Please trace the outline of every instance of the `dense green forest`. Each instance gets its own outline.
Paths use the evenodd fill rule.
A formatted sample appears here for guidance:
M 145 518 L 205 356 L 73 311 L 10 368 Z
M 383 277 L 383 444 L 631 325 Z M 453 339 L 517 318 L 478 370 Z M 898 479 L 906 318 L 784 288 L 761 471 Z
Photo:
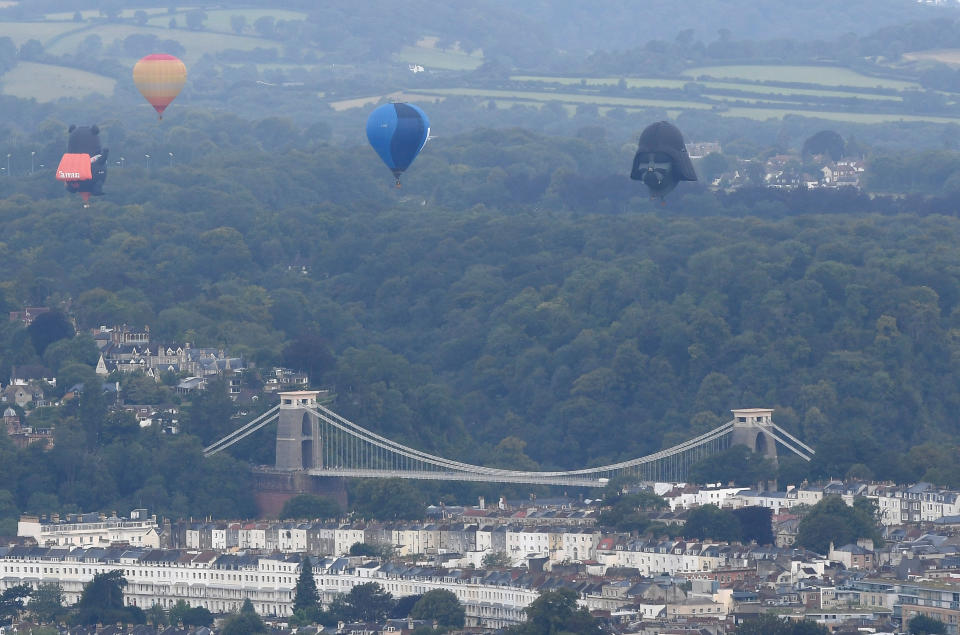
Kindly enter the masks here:
M 841 476 L 852 468 L 884 478 L 960 484 L 955 468 L 957 335 L 960 295 L 959 221 L 950 197 L 873 198 L 850 191 L 745 191 L 719 196 L 693 184 L 655 205 L 625 175 L 628 153 L 603 141 L 543 136 L 520 130 L 488 130 L 432 140 L 398 191 L 370 148 L 303 143 L 280 154 L 262 151 L 258 135 L 272 120 L 246 122 L 195 115 L 179 121 L 176 161 L 112 169 L 104 197 L 85 210 L 46 173 L 4 179 L 0 218 L 3 309 L 30 304 L 68 305 L 83 329 L 109 323 L 149 324 L 157 339 L 226 347 L 262 365 L 282 362 L 284 347 L 320 344 L 331 356 L 314 380 L 336 391 L 338 412 L 394 439 L 465 460 L 518 467 L 571 468 L 640 456 L 721 424 L 732 407 L 773 406 L 777 421 L 819 449 L 810 467 L 784 461 L 784 478 Z M 185 515 L 242 513 L 243 486 L 225 489 L 217 475 L 238 469 L 228 456 L 200 463 L 199 441 L 189 435 L 172 440 L 102 416 L 103 405 L 90 398 L 63 412 L 53 453 L 7 450 L 2 483 L 15 483 L 15 507 L 39 509 L 46 493 L 83 508 L 139 503 Z M 3 330 L 2 367 L 45 362 L 55 373 L 77 374 L 76 362 L 92 363 L 88 346 L 40 351 L 13 322 Z M 212 395 L 187 413 L 186 430 L 209 440 L 231 412 L 225 396 Z M 183 489 L 182 478 L 211 485 Z
M 45 304 L 75 317 L 82 335 L 53 342 L 13 322 L 0 326 L 0 379 L 15 366 L 43 366 L 58 376 L 60 394 L 76 381 L 93 385 L 96 348 L 84 330 L 110 324 L 148 325 L 157 341 L 222 347 L 262 366 L 281 363 L 311 370 L 313 383 L 336 393 L 335 411 L 392 439 L 460 460 L 502 467 L 569 469 L 641 456 L 725 423 L 732 407 L 772 407 L 777 422 L 818 449 L 812 464 L 781 461 L 782 482 L 852 475 L 960 486 L 956 459 L 960 389 L 952 379 L 960 363 L 960 157 L 954 150 L 956 126 L 930 123 L 845 124 L 836 128 L 868 161 L 865 190 L 710 190 L 701 182 L 681 185 L 662 205 L 628 177 L 637 134 L 649 121 L 671 117 L 691 139 L 719 140 L 730 156 L 764 157 L 798 147 L 825 122 L 796 115 L 760 122 L 702 112 L 564 110 L 559 104 L 498 109 L 481 100 L 452 97 L 429 107 L 435 133 L 399 188 L 362 137 L 366 110 L 321 108 L 309 91 L 265 90 L 207 57 L 191 69 L 191 82 L 161 124 L 128 83 L 113 96 L 45 103 L 0 96 L 0 168 L 0 311 Z M 271 442 L 249 441 L 211 459 L 201 459 L 201 446 L 229 429 L 235 408 L 217 384 L 183 408 L 183 435 L 168 437 L 108 411 L 104 398 L 93 390 L 55 412 L 39 411 L 33 424 L 55 425 L 55 450 L 17 449 L 0 433 L 0 535 L 19 512 L 147 507 L 172 516 L 244 516 L 254 513 L 244 465 L 271 462 Z M 99 123 L 111 163 L 104 196 L 85 209 L 51 175 L 72 124 Z M 345 94 L 390 81 L 389 72 L 322 69 L 311 78 Z M 860 47 L 895 9 L 906 17 L 925 7 L 882 1 L 858 31 Z M 131 399 L 159 402 L 170 390 L 127 377 Z M 284 3 L 309 12 L 313 29 L 324 27 L 319 11 L 344 12 L 344 4 Z M 548 51 L 560 28 L 538 44 L 536 28 L 515 59 Z M 602 68 L 618 56 L 580 51 L 576 63 Z M 495 82 L 510 65 L 492 60 L 472 73 Z M 376 57 L 366 27 L 355 26 L 352 45 Z M 404 18 L 385 55 L 415 36 Z M 24 51 L 0 42 L 0 65 L 17 63 Z M 546 5 L 532 3 L 513 10 L 536 22 Z M 62 10 L 62 2 L 36 0 L 36 12 Z M 526 25 L 506 9 L 488 19 Z M 467 500 L 476 490 L 451 487 L 447 492 Z M 103 72 L 130 73 L 116 62 Z M 429 19 L 453 20 L 445 8 Z M 907 25 L 900 39 L 924 30 Z

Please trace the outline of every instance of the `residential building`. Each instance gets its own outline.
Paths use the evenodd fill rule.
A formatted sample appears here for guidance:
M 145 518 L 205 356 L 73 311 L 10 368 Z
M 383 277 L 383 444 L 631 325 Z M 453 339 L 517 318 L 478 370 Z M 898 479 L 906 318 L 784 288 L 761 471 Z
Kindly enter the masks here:
M 33 538 L 40 547 L 66 546 L 102 547 L 115 543 L 125 543 L 131 546 L 157 548 L 161 545 L 156 516 L 148 516 L 146 510 L 139 509 L 132 512 L 130 518 L 109 517 L 99 514 L 68 514 L 62 519 L 56 515 L 49 517 L 21 516 L 18 526 L 18 536 L 28 536 Z

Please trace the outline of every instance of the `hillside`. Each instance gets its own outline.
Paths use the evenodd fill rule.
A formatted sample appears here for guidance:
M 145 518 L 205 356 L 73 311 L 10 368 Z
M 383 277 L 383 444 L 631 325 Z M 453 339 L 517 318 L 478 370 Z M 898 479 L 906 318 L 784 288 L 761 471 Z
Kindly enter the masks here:
M 349 16 L 344 3 L 284 2 L 275 16 L 229 1 L 216 10 L 160 9 L 144 2 L 103 13 L 83 4 L 77 18 L 57 0 L 37 0 L 31 9 L 1 9 L 0 19 L 19 24 L 60 24 L 63 29 L 21 42 L 0 38 L 2 137 L 0 144 L 0 310 L 49 305 L 73 318 L 81 331 L 109 324 L 148 325 L 157 341 L 228 349 L 262 368 L 281 363 L 313 371 L 313 383 L 335 392 L 334 410 L 391 439 L 464 461 L 507 467 L 577 468 L 640 456 L 714 428 L 737 407 L 771 407 L 778 423 L 818 449 L 812 464 L 782 461 L 782 482 L 850 474 L 960 486 L 956 465 L 960 304 L 960 158 L 956 146 L 958 74 L 886 56 L 888 42 L 950 47 L 952 13 L 937 13 L 934 20 L 889 26 L 894 15 L 912 16 L 930 8 L 882 0 L 853 36 L 801 42 L 691 34 L 617 50 L 558 52 L 552 39 L 563 32 L 539 3 L 485 14 L 495 0 L 470 6 L 477 20 L 454 24 L 455 8 L 409 1 L 410 10 L 435 8 L 418 22 L 406 14 L 386 31 L 378 2 Z M 184 405 L 183 435 L 171 437 L 109 413 L 95 396 L 37 414 L 36 424 L 55 428 L 55 450 L 16 449 L 0 434 L 0 522 L 20 511 L 148 507 L 176 515 L 227 515 L 252 509 L 244 463 L 270 463 L 271 443 L 254 440 L 206 462 L 199 449 L 232 423 L 237 408 L 219 387 Z M 715 160 L 736 167 L 791 153 L 800 169 L 818 169 L 799 149 L 827 126 L 868 166 L 863 189 L 709 189 L 709 179 L 683 184 L 661 205 L 627 177 L 639 130 L 659 119 L 675 120 L 689 140 L 719 143 Z M 369 109 L 390 98 L 414 99 L 430 112 L 432 137 L 399 189 L 364 138 Z M 46 339 L 12 321 L 0 328 L 0 378 L 17 365 L 46 369 L 59 377 L 58 392 L 93 378 L 96 351 L 89 337 Z M 52 176 L 71 124 L 98 124 L 111 157 L 105 195 L 85 209 Z M 157 44 L 183 48 L 191 79 L 160 123 L 129 81 L 131 62 Z M 131 394 L 161 400 L 174 392 L 148 378 L 116 377 Z M 83 76 L 73 96 L 54 98 L 58 68 Z M 429 52 L 438 68 L 415 73 L 407 66 Z M 41 72 L 50 72 L 35 95 L 16 92 Z M 723 13 L 719 26 L 762 15 Z M 464 487 L 442 493 L 469 500 L 479 491 Z M 854 14 L 841 9 L 835 24 L 851 25 Z M 725 0 L 702 1 L 703 8 L 731 7 Z

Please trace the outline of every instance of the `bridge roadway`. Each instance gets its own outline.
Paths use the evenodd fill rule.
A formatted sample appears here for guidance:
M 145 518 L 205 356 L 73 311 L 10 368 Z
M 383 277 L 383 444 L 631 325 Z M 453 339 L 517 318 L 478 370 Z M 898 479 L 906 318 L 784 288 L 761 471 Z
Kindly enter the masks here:
M 604 488 L 608 482 L 608 478 L 585 478 L 554 476 L 540 476 L 535 473 L 523 474 L 496 474 L 453 471 L 403 470 L 386 470 L 339 468 L 314 468 L 305 471 L 311 475 L 325 477 L 374 478 L 397 478 L 431 480 L 496 482 L 587 487 Z

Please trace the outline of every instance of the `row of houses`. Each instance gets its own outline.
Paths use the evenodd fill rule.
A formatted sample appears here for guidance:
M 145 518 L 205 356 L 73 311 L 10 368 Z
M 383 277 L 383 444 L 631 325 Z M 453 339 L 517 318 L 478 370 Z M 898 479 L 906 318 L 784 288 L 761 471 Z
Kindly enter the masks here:
M 443 589 L 453 592 L 467 611 L 467 626 L 499 629 L 524 620 L 523 610 L 542 592 L 567 588 L 576 592 L 582 605 L 593 611 L 610 613 L 619 611 L 638 619 L 723 619 L 737 611 L 736 603 L 745 598 L 735 595 L 731 587 L 722 588 L 717 582 L 660 576 L 647 578 L 622 570 L 607 576 L 594 575 L 581 566 L 556 567 L 550 571 L 539 567 L 497 569 L 441 567 L 420 563 L 398 563 L 357 557 L 313 558 L 310 563 L 322 602 L 327 605 L 356 586 L 375 582 L 397 598 Z M 66 603 L 77 602 L 84 586 L 97 574 L 120 569 L 128 583 L 124 589 L 124 603 L 146 609 L 156 604 L 167 609 L 182 600 L 220 614 L 235 611 L 249 598 L 260 615 L 291 616 L 294 592 L 301 564 L 307 556 L 296 554 L 217 553 L 210 550 L 140 549 L 127 546 L 99 547 L 8 547 L 0 548 L 0 590 L 19 584 L 37 585 L 54 582 L 62 586 Z
M 327 605 L 356 586 L 375 582 L 397 598 L 443 589 L 453 592 L 465 608 L 468 627 L 495 630 L 524 620 L 523 609 L 543 591 L 570 589 L 578 595 L 580 603 L 596 614 L 624 625 L 618 632 L 684 632 L 682 625 L 698 624 L 698 632 L 722 633 L 731 625 L 762 612 L 773 611 L 793 619 L 812 619 L 829 626 L 881 624 L 909 619 L 918 614 L 933 616 L 948 625 L 948 632 L 956 633 L 960 584 L 952 581 L 921 579 L 904 580 L 852 575 L 841 566 L 800 550 L 755 550 L 736 545 L 715 545 L 733 558 L 728 564 L 717 558 L 718 568 L 679 575 L 645 575 L 630 567 L 609 568 L 604 574 L 592 573 L 587 565 L 493 569 L 437 566 L 418 562 L 397 563 L 358 557 L 312 557 L 299 554 L 216 553 L 210 550 L 148 549 L 125 546 L 78 548 L 0 547 L 0 590 L 19 584 L 59 583 L 68 604 L 77 601 L 83 588 L 96 574 L 120 569 L 128 582 L 124 590 L 124 604 L 147 608 L 156 605 L 169 608 L 181 600 L 219 614 L 235 611 L 248 598 L 261 615 L 284 617 L 291 615 L 294 591 L 302 562 L 308 557 L 322 602 Z
M 909 485 L 900 485 L 885 483 L 831 481 L 825 484 L 805 484 L 799 487 L 788 486 L 785 491 L 771 492 L 738 487 L 726 487 L 718 484 L 709 486 L 679 485 L 661 493 L 672 510 L 686 509 L 707 504 L 733 508 L 756 506 L 768 508 L 777 514 L 802 505 L 813 506 L 829 495 L 839 496 L 851 507 L 855 499 L 861 497 L 875 501 L 879 520 L 884 527 L 926 522 L 941 522 L 952 519 L 960 520 L 960 491 L 937 487 L 930 483 L 921 482 Z
M 542 558 L 552 563 L 588 561 L 595 558 L 603 534 L 595 527 L 567 526 L 548 524 L 542 526 L 456 523 L 365 523 L 293 522 L 251 522 L 247 523 L 173 523 L 170 527 L 170 546 L 191 549 L 211 549 L 220 551 L 245 550 L 300 552 L 323 556 L 344 556 L 357 543 L 375 546 L 398 557 L 433 555 L 463 566 L 480 566 L 484 557 L 492 553 L 505 554 L 511 563 L 520 565 L 532 557 Z
M 362 525 L 307 523 L 252 523 L 159 525 L 141 509 L 130 520 L 93 514 L 62 517 L 51 524 L 24 518 L 36 536 L 55 536 L 61 546 L 16 547 L 0 551 L 0 586 L 60 581 L 70 602 L 95 573 L 120 568 L 131 583 L 125 593 L 127 603 L 146 608 L 156 603 L 166 607 L 180 599 L 215 612 L 233 611 L 248 597 L 264 615 L 288 615 L 299 562 L 311 556 L 318 586 L 326 603 L 360 583 L 377 582 L 397 597 L 442 587 L 456 592 L 476 625 L 497 628 L 522 619 L 522 608 L 545 589 L 570 588 L 577 591 L 584 605 L 601 614 L 633 624 L 637 630 L 704 620 L 718 626 L 769 610 L 830 625 L 873 626 L 922 614 L 956 625 L 960 619 L 960 541 L 954 526 L 927 533 L 916 527 L 886 528 L 887 545 L 878 550 L 867 544 L 832 546 L 827 555 L 791 548 L 605 534 L 586 527 L 560 531 L 558 527 L 471 527 L 455 524 Z M 279 550 L 302 545 L 316 539 L 342 552 L 356 542 L 407 547 L 408 554 L 390 562 L 332 554 L 321 556 Z M 521 567 L 490 569 L 472 559 L 468 549 L 526 553 Z M 194 547 L 170 549 L 120 542 L 136 535 L 186 540 Z M 210 526 L 210 539 L 258 545 L 254 547 L 206 548 L 202 543 Z
M 229 389 L 232 396 L 241 393 L 240 376 L 247 370 L 248 365 L 242 356 L 233 356 L 223 349 L 204 347 L 193 347 L 190 343 L 167 345 L 152 342 L 149 325 L 138 330 L 125 325 L 111 327 L 103 326 L 90 332 L 101 353 L 96 369 L 97 373 L 104 376 L 116 371 L 124 374 L 140 372 L 152 377 L 168 372 L 188 377 L 189 382 L 177 387 L 181 393 L 204 388 L 207 378 L 214 376 L 227 377 L 230 381 Z M 306 387 L 309 383 L 309 377 L 304 373 L 282 368 L 273 368 L 264 377 L 266 392 L 289 388 Z

